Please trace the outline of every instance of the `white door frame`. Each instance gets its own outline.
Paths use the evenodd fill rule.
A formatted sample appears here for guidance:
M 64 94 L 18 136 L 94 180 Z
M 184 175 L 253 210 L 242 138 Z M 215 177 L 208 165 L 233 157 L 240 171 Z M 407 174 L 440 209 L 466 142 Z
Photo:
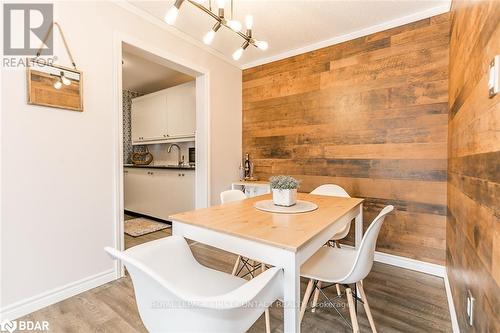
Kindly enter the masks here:
M 115 143 L 114 152 L 115 157 L 114 170 L 115 185 L 114 194 L 114 247 L 119 250 L 124 250 L 124 199 L 123 168 L 123 131 L 122 74 L 122 44 L 126 43 L 160 58 L 180 71 L 196 77 L 196 138 L 195 203 L 196 208 L 208 207 L 210 203 L 210 189 L 211 185 L 210 176 L 211 157 L 210 146 L 210 128 L 209 71 L 174 54 L 159 48 L 135 37 L 115 31 L 114 36 L 113 58 L 114 96 L 115 125 L 114 132 Z M 117 261 L 115 265 L 116 279 L 124 276 L 124 267 L 122 263 Z

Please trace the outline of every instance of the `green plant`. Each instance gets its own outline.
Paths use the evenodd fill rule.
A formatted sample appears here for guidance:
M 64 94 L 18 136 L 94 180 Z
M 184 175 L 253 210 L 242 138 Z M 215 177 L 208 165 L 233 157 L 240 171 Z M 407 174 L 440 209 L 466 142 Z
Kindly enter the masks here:
M 270 185 L 272 189 L 278 189 L 282 190 L 289 189 L 297 189 L 299 186 L 299 181 L 296 179 L 290 176 L 282 175 L 277 175 L 279 176 L 274 176 L 269 179 L 270 181 Z

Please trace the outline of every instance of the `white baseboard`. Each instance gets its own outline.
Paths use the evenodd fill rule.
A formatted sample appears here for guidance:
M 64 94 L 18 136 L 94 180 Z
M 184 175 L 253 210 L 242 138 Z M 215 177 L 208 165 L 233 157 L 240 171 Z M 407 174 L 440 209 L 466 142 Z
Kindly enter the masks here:
M 375 261 L 388 264 L 399 267 L 420 272 L 440 277 L 444 277 L 445 273 L 445 266 L 435 264 L 421 261 L 409 258 L 398 256 L 376 251 L 375 254 Z
M 14 320 L 40 309 L 68 298 L 116 279 L 116 274 L 114 269 L 106 271 L 80 280 L 79 280 L 43 293 L 4 307 L 0 309 L 0 322 L 7 320 Z
M 447 272 L 445 270 L 444 277 L 445 289 L 446 291 L 451 320 L 453 333 L 460 333 L 460 330 L 457 317 L 452 294 Z
M 374 261 L 375 261 L 387 264 L 394 266 L 403 268 L 428 274 L 444 278 L 445 274 L 445 266 L 435 264 L 417 260 L 409 258 L 385 253 L 377 251 L 375 251 Z M 342 247 L 349 247 L 354 248 L 351 246 L 342 244 Z

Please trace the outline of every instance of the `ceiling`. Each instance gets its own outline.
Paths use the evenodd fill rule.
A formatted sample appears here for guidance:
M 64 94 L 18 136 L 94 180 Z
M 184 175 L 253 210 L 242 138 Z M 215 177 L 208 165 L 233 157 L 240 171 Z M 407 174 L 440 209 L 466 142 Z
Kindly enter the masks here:
M 142 93 L 146 94 L 154 92 L 194 80 L 195 78 L 156 62 L 153 56 L 147 52 L 131 46 L 127 44 L 123 44 L 122 85 L 123 89 Z
M 266 52 L 250 46 L 238 62 L 233 61 L 231 55 L 242 43 L 242 39 L 224 28 L 219 30 L 210 48 L 226 60 L 240 67 L 245 68 L 283 58 L 397 26 L 449 11 L 451 0 L 346 0 L 324 1 L 234 0 L 234 17 L 243 23 L 245 15 L 250 14 L 254 15 L 254 38 L 269 41 L 269 48 Z M 186 1 L 182 6 L 174 28 L 200 42 L 205 34 L 214 25 L 214 20 Z M 152 15 L 162 21 L 167 10 L 173 4 L 173 0 L 157 1 L 128 0 L 133 6 Z M 230 0 L 226 0 L 226 17 L 228 17 Z M 213 7 L 217 1 L 212 0 Z

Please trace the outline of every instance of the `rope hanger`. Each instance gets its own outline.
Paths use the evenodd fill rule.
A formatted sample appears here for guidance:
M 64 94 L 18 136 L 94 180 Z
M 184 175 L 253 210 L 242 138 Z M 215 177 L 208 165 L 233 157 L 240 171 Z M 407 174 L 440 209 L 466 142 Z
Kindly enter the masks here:
M 57 22 L 53 22 L 52 26 L 49 29 L 41 45 L 36 54 L 36 58 L 40 57 L 40 56 L 42 52 L 44 44 L 45 45 L 48 38 L 53 31 L 53 27 L 55 26 L 57 27 L 60 34 L 66 50 L 72 64 L 75 70 L 78 70 L 75 62 L 66 40 L 63 32 L 61 27 L 60 26 Z

